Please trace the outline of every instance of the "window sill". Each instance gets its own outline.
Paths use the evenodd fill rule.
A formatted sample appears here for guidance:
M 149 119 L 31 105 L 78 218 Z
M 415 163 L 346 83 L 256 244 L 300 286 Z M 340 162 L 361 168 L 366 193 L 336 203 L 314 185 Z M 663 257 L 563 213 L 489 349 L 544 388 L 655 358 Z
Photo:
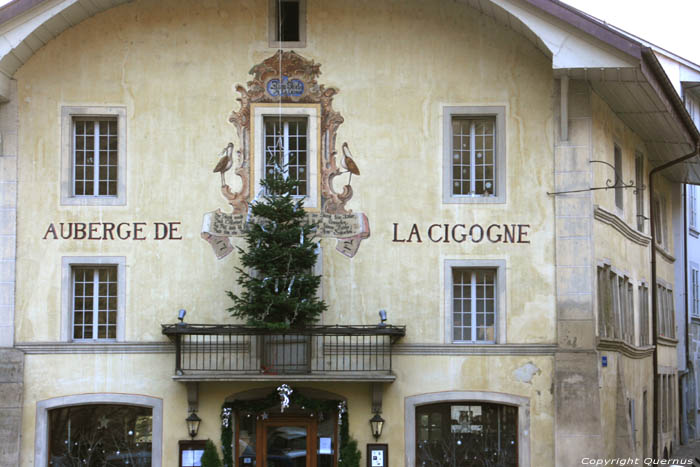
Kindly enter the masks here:
M 669 337 L 660 335 L 658 335 L 657 338 L 658 343 L 663 344 L 670 346 L 675 346 L 678 344 L 678 340 L 674 338 Z
M 694 238 L 698 238 L 700 235 L 700 231 L 698 231 L 696 227 L 690 225 L 689 230 L 690 235 L 694 237 Z
M 126 205 L 126 200 L 124 196 L 69 196 L 67 197 L 62 197 L 61 201 L 61 205 L 68 206 L 122 206 Z
M 495 195 L 491 196 L 469 195 L 445 195 L 443 198 L 443 203 L 446 204 L 505 204 L 506 201 L 504 196 Z
M 691 323 L 700 325 L 700 315 L 691 315 Z
M 598 338 L 597 350 L 610 351 L 617 351 L 630 358 L 639 359 L 648 357 L 652 355 L 654 347 L 652 346 L 637 346 L 618 339 L 610 338 Z

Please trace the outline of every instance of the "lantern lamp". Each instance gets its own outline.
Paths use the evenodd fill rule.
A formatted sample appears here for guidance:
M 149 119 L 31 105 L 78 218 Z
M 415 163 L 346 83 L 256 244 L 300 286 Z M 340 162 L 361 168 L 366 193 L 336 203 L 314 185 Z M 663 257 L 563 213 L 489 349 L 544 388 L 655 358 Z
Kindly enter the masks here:
M 380 416 L 379 412 L 375 412 L 374 416 L 370 420 L 369 422 L 371 426 L 372 434 L 376 441 L 381 436 L 385 420 Z
M 190 414 L 186 419 L 187 427 L 189 435 L 193 440 L 197 435 L 200 423 L 201 423 L 201 419 L 197 416 L 196 411 L 193 410 Z

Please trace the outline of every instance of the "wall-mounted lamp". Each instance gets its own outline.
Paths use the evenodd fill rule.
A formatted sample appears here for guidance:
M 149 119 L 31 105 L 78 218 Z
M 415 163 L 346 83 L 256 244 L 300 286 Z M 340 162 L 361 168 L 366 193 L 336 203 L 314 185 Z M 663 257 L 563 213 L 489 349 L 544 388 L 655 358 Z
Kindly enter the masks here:
M 187 312 L 185 309 L 180 309 L 178 313 L 178 319 L 182 325 L 183 323 L 184 325 L 184 318 Z
M 380 416 L 379 412 L 375 412 L 374 416 L 371 418 L 369 422 L 371 426 L 372 434 L 376 442 L 382 434 L 383 427 L 385 420 Z
M 196 411 L 192 410 L 190 414 L 186 419 L 187 427 L 189 435 L 193 440 L 197 435 L 201 420 L 196 414 Z
M 379 327 L 384 327 L 386 326 L 385 322 L 387 321 L 387 314 L 386 310 L 382 309 L 380 311 L 379 309 L 380 322 Z

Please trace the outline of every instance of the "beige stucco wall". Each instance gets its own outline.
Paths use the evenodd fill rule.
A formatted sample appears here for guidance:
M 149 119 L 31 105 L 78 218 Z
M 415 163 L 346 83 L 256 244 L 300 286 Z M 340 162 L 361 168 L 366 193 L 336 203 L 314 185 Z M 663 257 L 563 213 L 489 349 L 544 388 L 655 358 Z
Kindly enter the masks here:
M 330 307 L 323 323 L 361 324 L 378 322 L 377 309 L 388 309 L 390 324 L 407 324 L 405 343 L 444 343 L 444 260 L 449 259 L 505 259 L 507 268 L 506 309 L 508 343 L 555 343 L 553 216 L 552 167 L 551 63 L 534 45 L 462 4 L 411 2 L 339 2 L 308 0 L 308 47 L 297 52 L 322 64 L 320 82 L 340 89 L 333 106 L 346 118 L 338 133 L 338 145 L 347 140 L 362 174 L 352 179 L 355 195 L 348 207 L 367 214 L 372 232 L 352 261 L 334 251 L 334 241 L 323 240 L 323 294 Z M 137 1 L 103 12 L 70 29 L 38 51 L 16 74 L 20 107 L 16 340 L 21 343 L 60 340 L 61 258 L 65 256 L 126 256 L 126 341 L 163 341 L 160 324 L 174 322 L 178 308 L 187 308 L 189 322 L 232 323 L 225 310 L 230 304 L 223 291 L 235 288 L 236 254 L 219 261 L 199 233 L 204 212 L 228 208 L 220 192 L 219 175 L 211 173 L 220 150 L 229 140 L 240 146 L 227 116 L 239 107 L 231 86 L 249 80 L 248 69 L 276 52 L 267 47 L 267 2 L 167 2 Z M 540 356 L 395 356 L 396 382 L 386 388 L 384 413 L 392 456 L 399 463 L 403 441 L 403 399 L 409 395 L 449 390 L 483 390 L 520 395 L 531 399 L 531 465 L 550 465 L 553 458 L 552 358 Z M 22 466 L 32 465 L 35 404 L 47 398 L 85 392 L 119 392 L 145 394 L 164 399 L 164 465 L 173 465 L 177 440 L 185 438 L 186 395 L 183 384 L 171 382 L 173 354 L 118 354 L 114 355 L 28 355 L 26 364 Z M 60 206 L 60 107 L 77 105 L 117 105 L 127 107 L 127 205 L 110 207 Z M 501 105 L 506 107 L 507 203 L 494 205 L 442 204 L 442 110 L 445 105 Z M 393 223 L 398 223 L 404 236 L 415 222 L 423 232 L 431 223 L 530 223 L 530 244 L 392 243 Z M 182 240 L 108 241 L 42 240 L 51 222 L 120 222 L 181 222 Z M 201 437 L 219 438 L 218 409 L 226 396 L 257 385 L 234 383 L 201 384 Z M 368 385 L 316 385 L 349 396 L 352 431 L 361 443 L 369 442 L 367 424 L 370 414 Z M 530 383 L 516 380 L 512 372 L 531 361 L 539 370 Z
M 370 6 L 338 11 L 329 2 L 309 3 L 309 47 L 298 52 L 323 64 L 321 82 L 340 88 L 334 106 L 346 118 L 338 133 L 338 142 L 349 141 L 363 175 L 354 178 L 351 208 L 368 214 L 372 233 L 352 262 L 332 251 L 332 241 L 324 247 L 324 295 L 333 306 L 324 321 L 376 322 L 376 309 L 387 308 L 392 322 L 415 322 L 409 341 L 440 341 L 442 337 L 436 318 L 444 289 L 439 285 L 442 258 L 507 258 L 509 272 L 509 336 L 528 342 L 554 341 L 551 199 L 545 193 L 551 181 L 551 117 L 547 102 L 551 72 L 546 58 L 531 45 L 463 6 L 444 4 L 420 21 L 427 41 L 419 41 L 410 25 L 393 27 L 391 33 L 379 28 L 381 18 L 395 24 L 406 12 L 393 7 Z M 193 321 L 226 320 L 224 290 L 234 287 L 235 255 L 216 262 L 208 244 L 199 238 L 202 213 L 227 206 L 219 191 L 219 175 L 211 173 L 220 149 L 230 140 L 238 143 L 227 117 L 238 106 L 231 85 L 248 81 L 248 68 L 275 52 L 266 47 L 265 9 L 254 14 L 228 5 L 138 2 L 104 12 L 69 30 L 40 50 L 17 74 L 20 98 L 20 184 L 18 225 L 22 232 L 17 275 L 47 284 L 39 295 L 28 281 L 18 291 L 17 341 L 57 339 L 60 255 L 122 255 L 127 256 L 128 310 L 149 308 L 149 313 L 127 312 L 126 340 L 161 340 L 159 323 L 173 321 L 176 310 L 186 306 Z M 127 205 L 123 207 L 59 207 L 59 116 L 61 105 L 118 104 L 127 107 Z M 504 206 L 443 205 L 441 201 L 442 105 L 506 105 L 507 113 L 508 202 Z M 398 222 L 405 235 L 415 221 L 425 230 L 431 223 L 531 223 L 530 245 L 392 243 L 392 222 Z M 102 221 L 121 222 L 181 221 L 183 241 L 135 241 L 86 242 L 42 240 L 49 223 Z M 347 36 L 351 36 L 354 49 L 348 58 Z M 41 313 L 49 319 L 31 320 L 32 313 Z M 377 256 L 389 267 L 376 267 Z M 234 45 L 251 40 L 250 46 Z

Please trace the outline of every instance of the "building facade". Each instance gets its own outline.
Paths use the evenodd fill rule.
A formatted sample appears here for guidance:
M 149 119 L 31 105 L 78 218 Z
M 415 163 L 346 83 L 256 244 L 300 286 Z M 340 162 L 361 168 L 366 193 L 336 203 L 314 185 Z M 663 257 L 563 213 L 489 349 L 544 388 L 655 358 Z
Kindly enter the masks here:
M 698 132 L 655 54 L 643 44 L 557 2 L 546 0 L 361 2 L 323 1 L 17 1 L 0 10 L 1 53 L 2 216 L 1 401 L 4 413 L 2 465 L 180 465 L 196 465 L 185 419 L 195 413 L 201 421 L 195 439 L 212 439 L 234 465 L 336 465 L 351 449 L 345 431 L 358 442 L 363 462 L 372 454 L 399 466 L 466 464 L 468 458 L 503 466 L 579 465 L 583 458 L 671 455 L 680 438 L 676 309 L 679 289 L 676 215 L 682 212 L 681 184 L 700 181 L 694 167 L 670 164 L 697 151 Z M 250 204 L 261 198 L 260 184 L 276 161 L 302 182 L 299 194 L 319 227 L 321 294 L 328 307 L 317 327 L 280 333 L 251 329 L 230 318 L 227 291 L 234 291 Z M 374 438 L 368 421 L 376 415 L 384 420 L 382 433 Z M 292 295 L 295 285 L 292 277 L 274 289 Z

